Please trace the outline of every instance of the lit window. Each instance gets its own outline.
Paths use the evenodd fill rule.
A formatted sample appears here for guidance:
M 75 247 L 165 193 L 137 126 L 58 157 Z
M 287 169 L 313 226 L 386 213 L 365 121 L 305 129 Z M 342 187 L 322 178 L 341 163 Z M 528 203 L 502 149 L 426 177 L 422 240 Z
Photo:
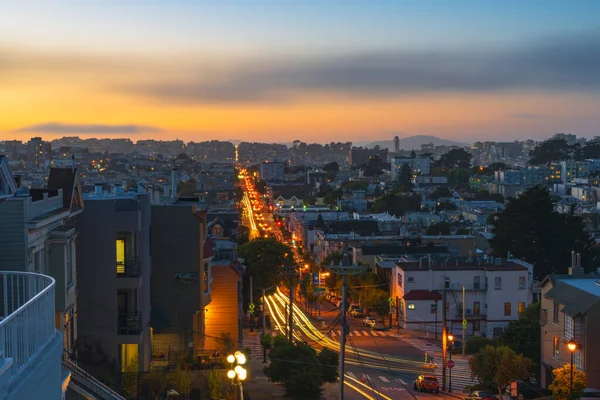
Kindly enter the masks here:
M 557 359 L 558 361 L 559 357 L 559 338 L 555 336 L 553 338 L 553 358 Z
M 125 239 L 116 239 L 116 265 L 117 273 L 120 274 L 124 274 L 125 272 Z
M 413 303 L 409 303 L 408 305 L 407 303 L 407 308 L 411 310 L 414 310 L 415 308 L 415 304 Z
M 509 301 L 508 303 L 504 303 L 504 315 L 507 316 L 511 316 L 511 304 Z
M 518 305 L 518 312 L 519 316 L 522 316 L 524 314 L 525 310 L 525 302 L 519 302 Z

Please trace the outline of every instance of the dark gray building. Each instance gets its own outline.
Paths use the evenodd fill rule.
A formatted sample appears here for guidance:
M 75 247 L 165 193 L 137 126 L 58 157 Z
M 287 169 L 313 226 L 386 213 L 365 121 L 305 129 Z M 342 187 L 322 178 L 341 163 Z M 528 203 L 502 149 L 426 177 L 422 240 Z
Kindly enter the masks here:
M 78 281 L 79 290 L 78 301 L 78 316 L 80 345 L 100 343 L 103 350 L 111 360 L 115 359 L 120 370 L 148 370 L 151 359 L 150 336 L 150 278 L 151 270 L 150 247 L 150 197 L 148 193 L 123 192 L 121 186 L 117 185 L 112 193 L 107 193 L 98 185 L 95 192 L 85 195 L 85 211 L 77 217 L 77 229 L 79 233 L 77 247 Z
M 208 255 L 205 248 L 206 236 L 206 213 L 198 208 L 198 199 L 193 197 L 162 199 L 160 204 L 151 206 L 152 224 L 151 231 L 153 270 L 151 281 L 151 294 L 153 338 L 154 352 L 167 354 L 168 351 L 188 352 L 191 348 L 198 352 L 203 351 L 205 340 L 205 321 L 206 307 L 211 301 L 211 281 L 210 260 L 212 249 Z

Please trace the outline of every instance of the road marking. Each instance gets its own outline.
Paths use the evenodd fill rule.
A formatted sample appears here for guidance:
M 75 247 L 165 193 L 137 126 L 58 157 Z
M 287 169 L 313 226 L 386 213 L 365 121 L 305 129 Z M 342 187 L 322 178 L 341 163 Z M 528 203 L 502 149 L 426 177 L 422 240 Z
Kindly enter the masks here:
M 352 372 L 348 372 L 347 375 L 352 378 L 355 379 L 356 379 L 356 375 L 353 373 Z
M 354 334 L 356 336 L 361 336 L 360 331 L 353 331 L 352 334 Z
M 397 381 L 404 385 L 407 385 L 407 383 L 401 379 L 400 378 L 396 378 Z
M 391 382 L 384 376 L 379 376 L 379 377 L 383 382 L 387 383 Z

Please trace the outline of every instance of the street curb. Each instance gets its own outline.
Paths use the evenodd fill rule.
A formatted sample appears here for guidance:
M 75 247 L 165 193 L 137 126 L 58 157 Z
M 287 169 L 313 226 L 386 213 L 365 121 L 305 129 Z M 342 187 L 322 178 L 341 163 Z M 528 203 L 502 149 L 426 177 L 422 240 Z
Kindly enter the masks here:
M 462 399 L 466 396 L 459 396 L 453 393 L 444 392 L 440 391 L 439 393 L 447 396 L 450 397 L 461 399 Z

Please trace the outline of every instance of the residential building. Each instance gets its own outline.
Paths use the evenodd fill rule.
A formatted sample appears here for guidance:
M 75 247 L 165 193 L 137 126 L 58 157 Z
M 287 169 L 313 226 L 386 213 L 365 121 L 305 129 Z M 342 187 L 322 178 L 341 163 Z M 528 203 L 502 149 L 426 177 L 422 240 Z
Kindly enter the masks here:
M 392 179 L 396 179 L 403 165 L 407 165 L 411 168 L 411 172 L 413 176 L 424 175 L 430 175 L 430 167 L 431 161 L 429 157 L 418 157 L 393 157 L 391 160 L 391 173 Z
M 509 323 L 518 319 L 528 305 L 533 301 L 532 280 L 533 266 L 518 260 L 486 259 L 479 259 L 469 262 L 422 257 L 417 261 L 402 262 L 382 261 L 377 264 L 378 270 L 389 270 L 390 282 L 390 296 L 396 300 L 396 317 L 401 327 L 407 329 L 441 333 L 442 307 L 446 306 L 447 325 L 449 330 L 457 333 L 461 332 L 464 312 L 464 318 L 467 322 L 467 336 L 485 336 L 491 338 L 497 338 Z M 462 298 L 463 287 L 465 291 L 465 299 Z M 441 303 L 445 294 L 446 304 Z
M 64 373 L 61 363 L 63 348 L 62 334 L 55 328 L 55 280 L 49 276 L 36 273 L 2 271 L 0 275 L 0 284 L 3 301 L 0 310 L 0 387 L 0 400 L 19 399 L 64 399 L 66 388 L 70 378 L 69 372 Z M 0 263 L 2 269 L 6 268 Z
M 150 245 L 150 194 L 142 192 L 124 192 L 121 186 L 116 184 L 112 193 L 97 185 L 94 192 L 84 195 L 86 209 L 77 217 L 78 239 L 77 264 L 81 266 L 78 271 L 79 294 L 78 299 L 78 320 L 80 344 L 99 343 L 109 359 L 115 361 L 120 371 L 147 370 L 151 360 L 150 337 L 150 276 L 151 272 Z
M 269 162 L 267 161 L 260 164 L 260 178 L 267 182 L 281 182 L 285 181 L 285 164 L 282 162 Z
M 153 340 L 154 352 L 164 352 L 169 351 L 186 352 L 192 347 L 197 353 L 203 350 L 205 341 L 205 322 L 206 308 L 211 301 L 211 275 L 210 260 L 213 250 L 207 247 L 206 242 L 207 220 L 205 211 L 198 208 L 198 203 L 192 198 L 163 199 L 162 204 L 152 206 L 151 213 L 152 217 L 151 236 L 152 245 L 151 254 L 153 266 L 151 281 L 151 293 Z M 213 227 L 213 233 L 220 229 Z
M 378 157 L 383 162 L 387 161 L 388 157 L 388 149 L 366 149 L 354 147 L 350 150 L 349 155 L 348 164 L 353 167 L 359 167 L 368 165 L 370 158 Z
M 576 178 L 584 178 L 589 176 L 590 172 L 591 163 L 587 161 L 560 161 L 561 171 L 561 175 L 563 183 L 571 182 Z
M 27 160 L 33 163 L 34 166 L 39 167 L 44 166 L 46 160 L 51 159 L 51 142 L 44 142 L 41 137 L 35 137 L 31 138 L 27 145 Z
M 545 388 L 553 381 L 552 370 L 563 366 L 571 362 L 571 353 L 567 347 L 567 342 L 574 340 L 577 344 L 577 348 L 573 354 L 574 365 L 580 370 L 586 373 L 588 387 L 600 387 L 600 349 L 596 344 L 596 339 L 600 333 L 600 293 L 599 276 L 595 274 L 586 275 L 581 265 L 581 257 L 573 252 L 571 266 L 567 275 L 549 275 L 540 283 L 541 291 L 541 356 L 541 383 Z
M 77 339 L 76 268 L 76 234 L 74 218 L 83 211 L 83 199 L 81 195 L 76 169 L 66 169 L 52 169 L 46 189 L 20 190 L 0 203 L 0 265 L 6 270 L 41 273 L 52 276 L 55 280 L 54 290 L 56 327 L 64 336 L 64 350 L 70 353 L 74 352 Z M 8 187 L 16 187 L 13 177 L 9 174 L 4 176 L 10 183 Z

